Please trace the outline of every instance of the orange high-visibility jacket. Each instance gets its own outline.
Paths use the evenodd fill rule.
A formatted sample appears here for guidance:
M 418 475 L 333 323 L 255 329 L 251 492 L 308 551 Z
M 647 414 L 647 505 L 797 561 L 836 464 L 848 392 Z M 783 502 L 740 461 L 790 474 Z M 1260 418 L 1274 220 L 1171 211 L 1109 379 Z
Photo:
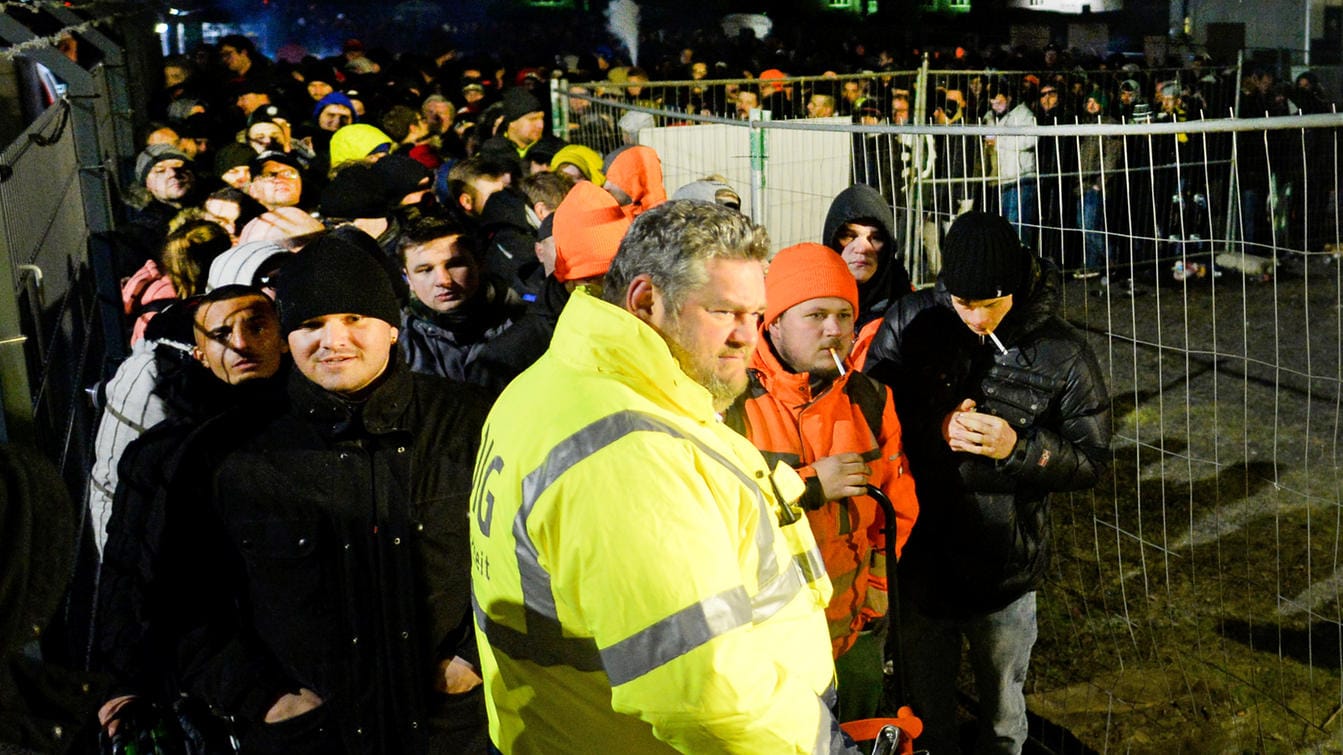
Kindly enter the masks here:
M 808 373 L 790 373 L 779 361 L 763 333 L 752 358 L 750 387 L 729 411 L 727 422 L 741 431 L 760 449 L 771 466 L 780 460 L 795 468 L 808 487 L 799 502 L 805 510 L 835 592 L 826 610 L 835 658 L 849 650 L 866 619 L 863 612 L 868 589 L 885 589 L 885 570 L 871 571 L 873 551 L 883 553 L 885 519 L 877 502 L 868 495 L 827 502 L 811 465 L 817 459 L 846 452 L 860 453 L 872 471 L 869 482 L 884 491 L 896 507 L 898 555 L 919 513 L 914 484 L 903 450 L 901 432 L 890 389 L 857 371 L 849 360 L 844 374 L 814 394 Z

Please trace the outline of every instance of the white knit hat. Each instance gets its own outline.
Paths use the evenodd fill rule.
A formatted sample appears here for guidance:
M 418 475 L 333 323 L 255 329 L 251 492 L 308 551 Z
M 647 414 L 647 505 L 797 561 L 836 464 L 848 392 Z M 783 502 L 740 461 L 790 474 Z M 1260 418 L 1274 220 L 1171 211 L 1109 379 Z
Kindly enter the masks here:
M 250 241 L 238 245 L 221 254 L 213 260 L 209 268 L 206 291 L 208 292 L 226 285 L 237 284 L 251 286 L 256 284 L 255 277 L 258 272 L 264 269 L 264 265 L 275 256 L 291 253 L 273 241 Z

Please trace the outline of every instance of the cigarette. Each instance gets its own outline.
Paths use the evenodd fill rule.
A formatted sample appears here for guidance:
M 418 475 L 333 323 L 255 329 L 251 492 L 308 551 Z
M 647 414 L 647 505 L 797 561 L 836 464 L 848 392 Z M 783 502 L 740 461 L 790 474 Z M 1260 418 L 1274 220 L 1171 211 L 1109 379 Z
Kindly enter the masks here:
M 1003 354 L 1007 354 L 1008 351 L 994 332 L 990 331 L 988 335 L 993 342 L 997 347 Z
M 842 362 L 833 348 L 829 348 L 828 350 L 832 358 L 838 369 L 840 376 L 845 376 L 846 371 Z

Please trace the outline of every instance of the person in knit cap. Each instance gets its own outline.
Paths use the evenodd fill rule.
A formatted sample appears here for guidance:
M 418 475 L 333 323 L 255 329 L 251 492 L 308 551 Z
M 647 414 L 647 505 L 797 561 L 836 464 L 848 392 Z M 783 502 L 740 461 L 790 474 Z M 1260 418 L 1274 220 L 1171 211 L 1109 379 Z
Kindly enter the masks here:
M 1028 731 L 1023 687 L 1037 630 L 1035 594 L 1050 566 L 1049 503 L 1051 493 L 1087 489 L 1098 481 L 1110 457 L 1110 406 L 1100 367 L 1086 339 L 1059 316 L 1061 276 L 1055 264 L 1025 248 L 1008 219 L 984 212 L 968 212 L 955 220 L 943 243 L 943 265 L 936 287 L 902 297 L 890 307 L 873 341 L 864 371 L 892 388 L 919 500 L 925 504 L 902 555 L 899 572 L 908 701 L 927 724 L 920 745 L 933 752 L 958 752 L 956 687 L 962 643 L 967 638 L 979 695 L 979 749 L 1019 753 Z
M 530 147 L 541 139 L 545 130 L 545 110 L 539 99 L 524 87 L 514 87 L 505 91 L 501 101 L 502 107 L 502 118 L 499 128 L 503 130 L 482 144 L 481 151 L 485 153 L 498 152 L 506 153 L 510 151 L 516 162 L 520 161 Z
M 230 285 L 255 286 L 274 298 L 275 274 L 293 252 L 272 241 L 266 240 L 242 243 L 231 248 L 214 259 L 209 266 L 206 291 Z
M 224 146 L 215 154 L 214 165 L 215 175 L 227 185 L 233 188 L 245 191 L 251 179 L 250 168 L 250 161 L 258 154 L 246 145 L 234 142 Z
M 660 159 L 655 150 L 648 146 L 634 145 L 620 149 L 608 156 L 609 164 L 606 168 L 606 181 L 604 186 L 617 200 L 628 217 L 632 220 L 645 211 L 667 201 Z
M 168 497 L 193 503 L 169 521 L 162 541 L 173 544 L 164 573 L 189 575 L 193 588 L 177 602 L 174 630 L 180 633 L 178 676 L 186 689 L 235 721 L 242 750 L 261 753 L 485 752 L 484 715 L 468 592 L 469 555 L 464 543 L 471 473 L 488 396 L 475 388 L 408 371 L 396 356 L 400 307 L 373 251 L 334 232 L 310 244 L 286 264 L 277 287 L 279 323 L 293 361 L 283 410 L 269 418 L 223 416 L 215 432 L 198 434 L 201 446 L 185 450 L 184 472 Z M 235 436 L 230 423 L 243 423 L 247 432 Z M 233 441 L 219 448 L 212 441 L 230 436 Z
M 919 509 L 890 389 L 860 372 L 850 359 L 859 288 L 843 261 L 824 245 L 805 243 L 782 249 L 773 259 L 765 279 L 766 305 L 760 336 L 750 362 L 750 386 L 728 412 L 724 421 L 742 431 L 769 460 L 786 459 L 807 485 L 799 502 L 807 516 L 835 591 L 826 610 L 838 678 L 839 718 L 847 721 L 876 717 L 881 695 L 884 633 L 868 626 L 887 615 L 885 533 L 886 520 L 877 502 L 865 493 L 867 484 L 881 489 L 896 506 L 896 553 L 909 536 Z
M 615 198 L 607 191 L 590 182 L 583 182 L 574 186 L 560 204 L 555 213 L 554 232 L 556 243 L 555 277 L 571 291 L 578 286 L 588 286 L 600 290 L 600 278 L 605 275 L 631 223 Z
M 164 143 L 147 146 L 137 157 L 135 167 L 136 185 L 128 192 L 130 208 L 125 232 L 146 256 L 157 255 L 168 233 L 170 220 L 183 208 L 191 206 L 196 180 L 192 159 L 175 147 Z

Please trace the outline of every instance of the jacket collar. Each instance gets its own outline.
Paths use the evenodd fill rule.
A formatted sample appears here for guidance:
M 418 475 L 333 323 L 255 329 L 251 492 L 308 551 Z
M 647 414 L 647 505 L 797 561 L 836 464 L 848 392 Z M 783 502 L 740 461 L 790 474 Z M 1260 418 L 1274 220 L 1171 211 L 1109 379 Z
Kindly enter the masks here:
M 767 392 L 789 407 L 803 407 L 813 402 L 821 395 L 842 386 L 852 368 L 846 361 L 846 374 L 815 386 L 810 373 L 792 373 L 779 359 L 771 346 L 766 328 L 762 327 L 756 347 L 752 355 L 750 366 L 761 386 Z
M 611 374 L 624 378 L 626 383 L 649 400 L 703 423 L 717 421 L 711 394 L 683 371 L 660 334 L 650 326 L 624 309 L 598 299 L 578 288 L 571 296 L 559 318 L 546 357 L 560 360 L 578 371 Z
M 372 393 L 362 400 L 352 400 L 327 391 L 309 380 L 296 368 L 290 371 L 288 390 L 294 413 L 310 421 L 330 428 L 329 435 L 342 435 L 358 432 L 361 426 L 370 433 L 381 434 L 406 428 L 404 420 L 413 392 L 411 372 L 401 363 L 397 349 L 393 348 L 387 368 Z

